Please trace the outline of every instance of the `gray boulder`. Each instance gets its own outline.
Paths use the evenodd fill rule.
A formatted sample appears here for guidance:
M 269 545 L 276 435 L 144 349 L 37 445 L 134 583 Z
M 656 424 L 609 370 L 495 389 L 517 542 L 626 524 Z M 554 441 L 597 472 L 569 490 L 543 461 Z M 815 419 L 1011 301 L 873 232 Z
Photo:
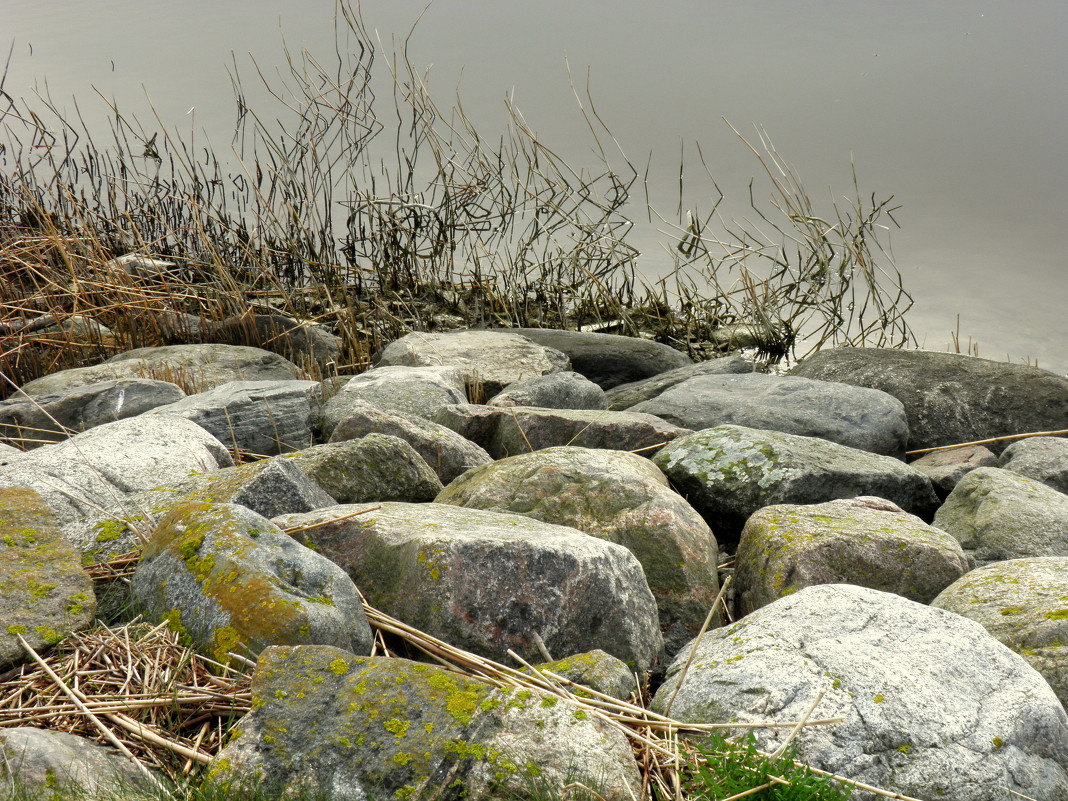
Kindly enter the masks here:
M 691 378 L 706 375 L 743 374 L 754 372 L 754 364 L 738 354 L 733 354 L 672 369 L 641 380 L 615 386 L 605 392 L 608 409 L 622 411 L 658 396 L 663 392 Z
M 969 572 L 948 587 L 932 601 L 932 606 L 962 615 L 982 625 L 990 634 L 1018 653 L 1047 680 L 1063 704 L 1068 704 L 1068 606 L 1068 557 L 1033 557 L 997 562 Z
M 361 438 L 373 433 L 385 434 L 397 437 L 409 443 L 438 475 L 444 485 L 466 470 L 491 461 L 491 457 L 479 446 L 446 427 L 417 416 L 383 410 L 363 400 L 353 405 L 348 416 L 337 425 L 330 438 L 331 444 Z
M 58 531 L 54 515 L 39 495 L 30 489 L 15 487 L 0 489 L 0 622 L 0 671 L 30 659 L 16 636 L 20 635 L 37 651 L 52 646 L 69 633 L 89 625 L 94 618 L 96 603 L 92 582 L 82 568 L 77 553 Z
M 304 369 L 328 373 L 336 370 L 341 357 L 342 340 L 322 326 L 311 322 L 301 322 L 277 313 L 267 314 L 255 314 L 248 312 L 239 316 L 230 317 L 218 322 L 207 320 L 201 321 L 198 334 L 212 342 L 243 346 L 253 346 L 274 352 Z
M 606 408 L 604 392 L 598 385 L 588 380 L 576 372 L 560 372 L 518 382 L 509 386 L 486 403 L 492 407 L 503 407 L 526 406 L 547 408 L 566 409 L 600 410 Z
M 758 610 L 731 626 L 709 632 L 698 645 L 693 663 L 679 687 L 686 650 L 674 661 L 652 705 L 654 711 L 664 713 L 672 697 L 671 715 L 686 722 L 799 721 L 822 690 L 825 694 L 812 717 L 844 717 L 843 724 L 804 727 L 793 741 L 802 762 L 906 796 L 954 801 L 988 801 L 1006 789 L 1030 798 L 1068 799 L 1068 716 L 1045 680 L 1019 656 L 990 636 L 980 625 L 952 613 L 924 606 L 895 595 L 849 585 L 820 585 L 807 588 Z M 759 748 L 774 752 L 792 729 L 753 729 Z
M 196 423 L 228 447 L 259 456 L 270 456 L 302 449 L 314 445 L 314 430 L 318 424 L 320 403 L 320 384 L 314 381 L 287 380 L 283 381 L 234 381 L 155 410 L 150 415 L 181 417 Z
M 926 474 L 931 481 L 940 497 L 944 499 L 967 473 L 979 467 L 998 467 L 998 458 L 988 449 L 980 445 L 973 445 L 964 447 L 931 452 L 910 463 L 912 467 Z
M 395 411 L 432 420 L 438 409 L 447 405 L 467 403 L 463 371 L 454 367 L 419 367 L 385 366 L 374 368 L 347 381 L 338 393 L 325 404 L 322 415 L 322 437 L 328 439 L 339 422 L 351 414 L 356 403 L 364 401 L 387 411 Z
M 539 635 L 551 655 L 558 658 L 599 648 L 621 659 L 637 671 L 647 670 L 662 647 L 656 605 L 637 559 L 622 546 L 585 535 L 575 529 L 547 524 L 521 516 L 434 504 L 383 503 L 376 507 L 340 506 L 312 513 L 275 518 L 286 529 L 303 529 L 293 535 L 343 568 L 361 589 L 370 604 L 449 643 L 502 662 L 510 648 L 529 660 L 541 656 L 534 636 Z
M 638 381 L 663 372 L 692 364 L 691 358 L 667 345 L 640 338 L 609 334 L 534 328 L 506 329 L 511 333 L 520 334 L 541 345 L 563 352 L 570 360 L 573 369 L 606 390 L 621 384 Z
M 711 530 L 698 513 L 670 488 L 659 468 L 640 456 L 623 452 L 570 447 L 556 447 L 508 458 L 471 470 L 454 480 L 438 497 L 436 501 L 469 508 L 520 514 L 548 523 L 567 526 L 627 548 L 638 558 L 659 610 L 661 626 L 670 653 L 697 634 L 719 589 L 717 573 L 718 544 Z
M 629 411 L 650 413 L 681 427 L 697 430 L 728 424 L 821 438 L 857 449 L 903 458 L 908 431 L 903 405 L 899 401 L 883 392 L 839 383 L 757 373 L 734 375 L 707 375 L 689 379 L 634 407 Z
M 462 404 L 444 407 L 435 415 L 434 422 L 451 430 L 488 452 L 492 445 L 499 421 L 505 412 L 502 408 L 479 404 Z
M 1006 470 L 984 467 L 971 471 L 957 485 L 935 516 L 934 525 L 948 532 L 958 540 L 971 561 L 976 565 L 1029 556 L 1068 556 L 1068 496 L 1041 483 Z
M 571 366 L 567 356 L 558 350 L 536 344 L 526 337 L 511 333 L 472 330 L 447 333 L 413 332 L 393 342 L 384 349 L 377 366 L 403 365 L 408 366 L 453 366 L 461 368 L 467 382 L 472 386 L 481 385 L 486 397 L 491 397 L 512 383 L 545 374 L 570 370 Z
M 139 415 L 156 407 L 172 403 L 184 397 L 185 393 L 176 385 L 162 381 L 128 378 L 75 387 L 62 394 L 32 397 L 18 396 L 0 403 L 0 438 L 20 442 L 25 448 L 34 448 L 44 444 L 65 440 L 70 436 L 102 424 Z
M 563 797 L 572 781 L 593 785 L 605 801 L 630 801 L 641 793 L 640 777 L 627 736 L 598 718 L 540 691 L 499 688 L 442 668 L 401 659 L 357 657 L 334 647 L 269 648 L 262 654 L 252 684 L 252 712 L 243 718 L 209 770 L 224 787 L 237 788 L 244 782 L 265 786 L 278 795 L 317 792 L 348 801 L 394 801 L 401 799 L 484 800 L 505 798 L 526 799 Z
M 908 512 L 929 520 L 939 502 L 928 479 L 920 472 L 891 457 L 873 454 L 820 439 L 738 426 L 720 426 L 681 437 L 666 445 L 652 460 L 678 489 L 703 516 L 720 538 L 736 539 L 748 517 L 763 507 L 778 504 L 807 504 L 860 496 L 875 496 L 889 500 Z
M 360 654 L 370 653 L 372 637 L 359 594 L 346 573 L 326 558 L 306 548 L 263 517 L 242 506 L 189 501 L 178 505 L 156 526 L 130 584 L 132 597 L 150 620 L 167 623 L 191 638 L 198 650 L 225 664 L 230 651 L 254 656 L 270 645 L 315 644 L 335 645 Z
M 1024 476 L 1041 482 L 1063 493 L 1068 493 L 1068 439 L 1049 437 L 1038 437 L 1021 440 L 1010 445 L 1003 452 L 998 466 Z
M 958 542 L 948 534 L 907 513 L 888 501 L 868 496 L 810 505 L 779 505 L 762 508 L 750 517 L 742 532 L 736 556 L 734 587 L 742 616 L 810 585 L 848 583 L 897 594 L 920 603 L 927 603 L 968 570 L 968 562 Z
M 790 372 L 794 375 L 826 381 L 837 381 L 881 390 L 897 398 L 904 404 L 910 431 L 909 450 L 975 441 L 1014 434 L 1063 429 L 1068 416 L 1068 379 L 1035 367 L 997 362 L 963 355 L 937 352 L 865 348 L 824 349 L 807 358 Z M 988 445 L 993 452 L 1000 453 L 1007 443 L 999 442 Z
M 231 381 L 290 380 L 303 378 L 300 368 L 278 355 L 258 348 L 211 344 L 193 344 L 140 348 L 120 353 L 101 364 L 57 372 L 27 383 L 20 389 L 27 395 L 35 396 L 63 393 L 73 387 L 124 378 L 151 378 L 175 383 L 187 392 L 202 392 Z
M 635 675 L 624 662 L 598 649 L 584 653 L 575 654 L 564 659 L 536 664 L 532 668 L 523 668 L 521 672 L 531 675 L 537 672 L 555 681 L 559 678 L 571 683 L 568 688 L 579 697 L 592 697 L 583 687 L 588 688 L 599 694 L 624 701 L 630 701 L 638 688 Z
M 382 501 L 431 502 L 444 487 L 437 475 L 408 442 L 393 436 L 372 433 L 356 440 L 324 444 L 284 457 L 314 481 L 339 503 L 345 504 Z

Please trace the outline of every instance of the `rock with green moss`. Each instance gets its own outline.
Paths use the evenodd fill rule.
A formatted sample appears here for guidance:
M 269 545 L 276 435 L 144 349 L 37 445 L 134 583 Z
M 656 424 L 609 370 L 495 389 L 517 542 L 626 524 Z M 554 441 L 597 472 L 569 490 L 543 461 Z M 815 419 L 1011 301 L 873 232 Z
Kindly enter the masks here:
M 805 763 L 905 796 L 948 801 L 989 801 L 1008 791 L 1030 798 L 1068 799 L 1068 716 L 1054 692 L 1039 673 L 977 623 L 953 613 L 915 603 L 897 595 L 861 587 L 840 584 L 811 586 L 759 609 L 730 626 L 710 631 L 702 638 L 683 678 L 689 648 L 675 659 L 654 699 L 652 710 L 689 722 L 718 723 L 771 721 L 783 724 L 805 718 L 844 718 L 839 724 L 805 726 L 792 742 Z M 791 733 L 791 727 L 753 729 L 759 748 L 774 752 Z
M 868 496 L 811 505 L 779 505 L 762 508 L 750 517 L 742 532 L 736 556 L 735 581 L 739 610 L 743 615 L 810 585 L 848 583 L 889 592 L 926 604 L 968 570 L 968 561 L 955 538 L 884 500 Z
M 628 548 L 639 560 L 657 604 L 667 652 L 672 653 L 697 634 L 718 591 L 717 562 L 718 546 L 711 530 L 698 513 L 669 486 L 662 472 L 647 459 L 631 453 L 562 446 L 506 458 L 471 470 L 454 480 L 436 499 L 439 503 L 525 515 L 549 523 L 568 526 Z
M 531 799 L 558 797 L 568 783 L 579 780 L 596 788 L 607 801 L 623 801 L 640 795 L 640 777 L 626 737 L 594 716 L 550 695 L 516 688 L 499 688 L 434 666 L 397 659 L 358 657 L 334 647 L 267 648 L 260 658 L 252 683 L 252 711 L 236 725 L 230 741 L 211 765 L 210 774 L 225 787 L 255 781 L 277 793 L 299 789 L 328 792 L 332 798 L 383 801 L 430 798 L 450 801 L 504 798 Z
M 301 545 L 268 520 L 241 505 L 188 500 L 174 507 L 155 528 L 131 582 L 132 598 L 151 620 L 168 622 L 203 653 L 225 663 L 229 651 L 255 656 L 266 646 L 281 644 L 327 644 L 369 654 L 372 636 L 357 589 L 345 573 L 326 558 Z
M 1068 496 L 1042 483 L 1000 468 L 984 467 L 971 471 L 956 486 L 936 515 L 933 523 L 956 538 L 975 565 L 1032 556 L 1062 556 L 1068 554 Z
M 421 367 L 399 366 L 379 366 L 350 379 L 325 405 L 322 412 L 321 433 L 324 439 L 329 437 L 338 423 L 349 415 L 351 408 L 356 401 L 365 401 L 385 410 L 396 411 L 432 420 L 437 410 L 443 406 L 467 402 L 464 373 L 460 368 L 425 366 Z
M 340 504 L 378 501 L 431 502 L 443 487 L 437 475 L 413 447 L 406 441 L 390 435 L 373 433 L 356 440 L 324 444 L 284 457 L 320 486 Z
M 14 784 L 20 786 L 26 798 L 35 798 L 41 801 L 62 801 L 73 798 L 88 801 L 122 798 L 127 799 L 158 797 L 156 779 L 151 779 L 129 759 L 89 740 L 71 733 L 28 727 L 0 727 L 0 786 L 6 790 Z
M 19 634 L 34 649 L 40 651 L 53 645 L 69 633 L 88 626 L 95 617 L 96 603 L 92 582 L 82 568 L 77 553 L 58 531 L 54 515 L 39 494 L 32 490 L 20 487 L 0 488 L 0 670 L 31 658 L 19 642 Z
M 936 491 L 943 500 L 955 487 L 966 474 L 979 467 L 998 467 L 998 457 L 985 447 L 978 444 L 965 447 L 930 452 L 911 462 L 911 466 L 923 472 L 931 479 Z
M 528 660 L 541 658 L 535 636 L 540 636 L 552 656 L 560 657 L 599 648 L 621 659 L 639 673 L 648 669 L 662 648 L 656 605 L 639 562 L 626 548 L 567 527 L 544 523 L 524 516 L 435 504 L 384 503 L 376 505 L 345 505 L 301 515 L 286 515 L 274 521 L 285 528 L 302 529 L 293 535 L 343 568 L 354 580 L 371 605 L 456 646 L 500 661 L 511 660 L 506 651 L 512 649 Z
M 573 655 L 563 659 L 540 663 L 534 666 L 539 671 L 547 671 L 554 675 L 549 678 L 560 677 L 581 686 L 568 688 L 574 693 L 580 696 L 588 696 L 583 686 L 600 694 L 626 701 L 630 700 L 638 686 L 634 672 L 622 661 L 599 649 Z M 534 673 L 530 668 L 523 668 L 524 673 Z
M 1033 437 L 1010 444 L 1002 454 L 998 466 L 1024 476 L 1041 482 L 1063 493 L 1068 493 L 1068 439 L 1061 437 Z
M 746 520 L 758 509 L 775 504 L 807 504 L 860 496 L 875 496 L 887 499 L 908 512 L 929 520 L 939 502 L 928 477 L 896 459 L 840 445 L 823 439 L 731 425 L 725 425 L 696 432 L 667 444 L 652 460 L 711 525 L 720 539 L 736 540 Z
M 948 587 L 932 602 L 932 606 L 954 612 L 977 622 L 1000 641 L 1018 653 L 1044 677 L 1064 704 L 1068 705 L 1068 556 L 1047 556 L 1000 561 L 971 571 Z

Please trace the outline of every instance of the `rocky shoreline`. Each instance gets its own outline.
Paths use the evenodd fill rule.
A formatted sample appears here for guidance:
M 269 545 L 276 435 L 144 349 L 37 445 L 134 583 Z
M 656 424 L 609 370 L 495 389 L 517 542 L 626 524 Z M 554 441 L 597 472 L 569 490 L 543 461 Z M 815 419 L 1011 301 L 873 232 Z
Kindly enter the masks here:
M 492 798 L 525 791 L 532 771 L 550 791 L 578 776 L 599 777 L 604 799 L 640 797 L 641 775 L 626 734 L 597 717 L 533 691 L 509 691 L 424 661 L 371 656 L 376 640 L 360 601 L 476 656 L 512 665 L 549 661 L 600 693 L 623 698 L 652 675 L 652 711 L 692 724 L 842 719 L 840 724 L 805 727 L 794 741 L 801 759 L 820 768 L 912 798 L 987 801 L 1003 788 L 1038 799 L 1068 799 L 1068 442 L 1056 436 L 1001 438 L 1068 429 L 1068 380 L 1039 369 L 943 353 L 855 348 L 818 352 L 782 377 L 761 373 L 737 353 L 700 363 L 655 342 L 604 334 L 514 329 L 410 334 L 384 348 L 374 368 L 358 376 L 311 381 L 286 357 L 256 348 L 204 343 L 143 349 L 29 382 L 0 407 L 0 675 L 29 660 L 24 642 L 40 652 L 100 617 L 168 622 L 201 653 L 215 660 L 255 659 L 251 707 L 209 769 L 221 781 L 261 780 L 287 788 L 317 784 L 340 798 Z M 44 730 L 0 726 L 0 748 L 40 770 L 81 764 L 97 746 Z M 140 550 L 132 578 L 93 585 L 85 568 Z M 774 752 L 791 732 L 783 727 L 754 729 L 760 746 Z M 729 577 L 710 630 L 694 642 Z M 986 444 L 919 454 L 941 446 L 987 440 Z

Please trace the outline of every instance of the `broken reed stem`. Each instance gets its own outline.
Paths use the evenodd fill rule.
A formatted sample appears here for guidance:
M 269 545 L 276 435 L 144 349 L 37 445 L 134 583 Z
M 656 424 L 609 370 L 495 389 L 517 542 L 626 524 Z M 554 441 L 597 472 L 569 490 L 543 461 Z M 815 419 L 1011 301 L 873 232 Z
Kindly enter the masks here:
M 717 608 L 723 601 L 732 577 L 728 575 L 721 587 L 691 648 L 686 661 L 680 673 L 678 681 L 665 708 L 665 715 L 669 715 L 675 699 L 693 660 L 701 640 L 711 624 Z
M 906 456 L 920 455 L 937 451 L 957 449 L 977 445 L 982 445 L 1006 441 L 1037 437 L 1047 437 L 1068 436 L 1068 429 L 1054 431 L 1040 432 L 1034 432 L 996 437 L 974 441 L 907 451 Z

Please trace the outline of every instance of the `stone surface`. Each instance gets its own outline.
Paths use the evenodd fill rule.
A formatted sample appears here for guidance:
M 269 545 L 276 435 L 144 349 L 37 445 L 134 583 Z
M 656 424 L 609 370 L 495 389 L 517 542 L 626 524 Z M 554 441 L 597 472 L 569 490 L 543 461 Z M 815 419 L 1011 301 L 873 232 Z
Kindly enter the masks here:
M 322 437 L 327 440 L 340 421 L 348 417 L 357 401 L 364 401 L 387 411 L 395 411 L 432 420 L 437 411 L 443 406 L 467 403 L 463 370 L 453 367 L 419 367 L 385 366 L 374 368 L 347 381 L 338 393 L 325 404 L 322 415 Z
M 1068 496 L 1041 483 L 1006 470 L 984 467 L 971 471 L 957 485 L 935 516 L 933 524 L 954 536 L 975 565 L 1030 556 L 1068 556 Z
M 992 635 L 1019 654 L 1046 679 L 1064 705 L 1068 702 L 1068 557 L 1032 557 L 998 562 L 974 570 L 957 580 L 932 601 L 932 606 L 962 615 L 980 624 Z
M 807 358 L 790 372 L 794 375 L 828 381 L 837 381 L 881 390 L 897 398 L 904 404 L 910 431 L 909 450 L 969 442 L 1013 434 L 1064 429 L 1068 416 L 1068 379 L 1035 367 L 997 362 L 958 354 L 867 348 L 824 349 Z M 990 450 L 999 454 L 1008 443 L 989 443 Z
M 505 459 L 474 469 L 455 479 L 438 497 L 436 501 L 469 508 L 520 514 L 549 523 L 567 526 L 626 547 L 639 559 L 659 610 L 661 626 L 669 654 L 697 634 L 719 589 L 717 570 L 718 545 L 712 531 L 696 511 L 668 486 L 665 476 L 648 460 L 631 453 L 559 446 Z
M 706 375 L 688 379 L 653 398 L 631 407 L 630 411 L 653 414 L 677 426 L 697 430 L 728 424 L 821 438 L 857 449 L 903 458 L 908 429 L 902 404 L 891 396 L 876 390 L 839 383 L 757 373 L 725 375 Z
M 875 496 L 889 500 L 908 512 L 929 520 L 939 502 L 927 477 L 898 460 L 847 447 L 821 439 L 735 426 L 721 426 L 684 436 L 670 443 L 652 459 L 679 491 L 704 516 L 720 539 L 736 539 L 749 516 L 763 507 L 778 504 L 806 504 L 859 496 Z
M 812 717 L 845 717 L 842 724 L 805 727 L 793 741 L 801 761 L 881 788 L 913 797 L 951 801 L 989 801 L 1007 789 L 1031 798 L 1068 799 L 1068 717 L 1048 683 L 1019 656 L 990 636 L 980 625 L 949 612 L 920 605 L 896 595 L 848 585 L 818 585 L 768 605 L 728 627 L 711 631 L 703 638 L 677 695 L 675 691 L 687 652 L 676 658 L 651 707 L 662 714 L 672 696 L 671 716 L 690 722 L 800 721 L 821 690 L 824 694 Z M 792 730 L 754 728 L 759 747 L 773 752 Z
M 322 488 L 339 503 L 345 504 L 380 501 L 431 502 L 444 487 L 437 475 L 407 441 L 385 434 L 368 434 L 360 439 L 320 445 L 285 457 Z
M 691 378 L 707 375 L 742 374 L 754 372 L 754 364 L 737 354 L 725 356 L 672 369 L 641 380 L 615 386 L 606 391 L 607 408 L 614 410 L 625 410 L 637 404 L 655 397 L 667 390 Z
M 262 654 L 252 684 L 253 711 L 237 724 L 238 736 L 233 737 L 211 766 L 210 773 L 224 784 L 238 785 L 244 780 L 258 781 L 275 790 L 326 791 L 331 798 L 367 801 L 433 799 L 473 801 L 506 798 L 532 799 L 532 786 L 543 788 L 539 798 L 559 798 L 571 781 L 594 782 L 605 801 L 630 801 L 640 793 L 641 780 L 627 738 L 621 732 L 563 701 L 537 691 L 495 687 L 438 667 L 400 659 L 359 658 L 334 647 L 269 648 Z
M 209 432 L 226 446 L 260 456 L 270 456 L 310 447 L 314 442 L 314 429 L 318 426 L 320 401 L 320 384 L 314 381 L 287 380 L 283 381 L 233 381 L 152 411 L 150 416 L 176 416 L 192 421 Z
M 175 383 L 187 392 L 202 392 L 230 381 L 241 380 L 289 380 L 301 378 L 302 374 L 299 368 L 279 355 L 257 348 L 226 345 L 197 344 L 142 348 L 120 353 L 102 364 L 56 372 L 27 383 L 21 389 L 27 395 L 35 396 L 62 393 L 73 387 L 124 378 L 151 378 Z
M 332 443 L 362 438 L 371 433 L 386 434 L 397 437 L 409 443 L 438 475 L 444 485 L 466 470 L 491 461 L 489 454 L 479 446 L 446 427 L 413 415 L 386 411 L 362 401 L 353 406 L 349 415 L 335 429 L 330 438 Z
M 324 374 L 336 372 L 342 349 L 342 340 L 322 326 L 308 322 L 304 323 L 277 313 L 267 315 L 248 312 L 242 315 L 228 318 L 221 321 L 202 321 L 199 335 L 213 342 L 242 346 L 252 346 L 274 352 L 304 369 L 316 370 Z
M 590 381 L 577 372 L 561 372 L 513 383 L 488 401 L 487 406 L 504 408 L 518 406 L 564 409 L 600 410 L 606 408 L 604 392 L 598 385 Z
M 168 623 L 190 637 L 199 651 L 223 663 L 229 662 L 228 651 L 255 657 L 269 645 L 322 644 L 343 647 L 355 653 L 370 654 L 371 634 L 357 589 L 344 571 L 326 558 L 306 548 L 263 517 L 242 506 L 189 501 L 175 506 L 153 531 L 131 582 L 131 595 L 150 620 Z
M 568 688 L 582 698 L 592 695 L 581 688 L 586 687 L 598 693 L 624 701 L 629 701 L 637 690 L 635 675 L 622 661 L 601 650 L 594 650 L 589 652 L 573 655 L 564 659 L 533 665 L 537 672 L 548 674 L 550 679 L 555 680 L 562 678 L 572 683 Z M 523 668 L 521 672 L 533 674 L 534 670 Z
M 72 631 L 88 626 L 95 616 L 96 604 L 92 581 L 82 569 L 77 553 L 58 531 L 54 515 L 38 494 L 22 487 L 0 488 L 0 633 L 0 672 L 10 665 L 30 659 L 18 639 L 19 634 L 38 652 L 50 647 Z
M 401 365 L 408 366 L 454 366 L 462 369 L 466 381 L 472 385 L 482 384 L 486 397 L 491 397 L 510 384 L 545 374 L 570 370 L 571 366 L 567 356 L 558 350 L 536 344 L 526 337 L 511 333 L 472 330 L 447 333 L 413 332 L 391 343 L 383 350 L 377 366 Z
M 1049 437 L 1038 437 L 1021 440 L 1011 444 L 1003 452 L 998 466 L 1024 476 L 1041 482 L 1063 493 L 1068 493 L 1068 439 Z
M 572 369 L 605 389 L 644 379 L 662 372 L 692 364 L 688 356 L 667 345 L 640 338 L 608 334 L 532 328 L 506 329 L 512 333 L 520 334 L 539 344 L 565 353 L 571 361 Z
M 925 473 L 931 481 L 940 497 L 944 499 L 967 473 L 978 467 L 997 467 L 999 458 L 981 444 L 948 450 L 930 452 L 910 463 L 912 467 Z
M 20 442 L 25 448 L 34 448 L 44 444 L 65 440 L 70 436 L 102 424 L 139 415 L 154 408 L 174 402 L 184 397 L 185 393 L 176 385 L 162 381 L 126 378 L 73 388 L 62 394 L 32 397 L 16 396 L 0 403 L 0 438 Z
M 383 503 L 375 506 L 340 506 L 311 513 L 275 518 L 285 528 L 315 526 L 293 535 L 343 568 L 354 580 L 371 605 L 449 643 L 499 661 L 509 661 L 508 648 L 529 660 L 541 658 L 533 634 L 540 635 L 551 656 L 558 658 L 598 648 L 620 658 L 637 671 L 647 670 L 662 647 L 656 605 L 637 559 L 623 547 L 584 534 L 572 528 L 547 524 L 526 517 L 436 504 Z
M 920 603 L 927 603 L 968 570 L 968 561 L 956 539 L 880 498 L 860 497 L 810 505 L 775 505 L 758 510 L 748 520 L 742 532 L 736 556 L 735 585 L 740 615 L 746 614 L 805 587 L 820 584 L 848 583 L 894 593 Z

